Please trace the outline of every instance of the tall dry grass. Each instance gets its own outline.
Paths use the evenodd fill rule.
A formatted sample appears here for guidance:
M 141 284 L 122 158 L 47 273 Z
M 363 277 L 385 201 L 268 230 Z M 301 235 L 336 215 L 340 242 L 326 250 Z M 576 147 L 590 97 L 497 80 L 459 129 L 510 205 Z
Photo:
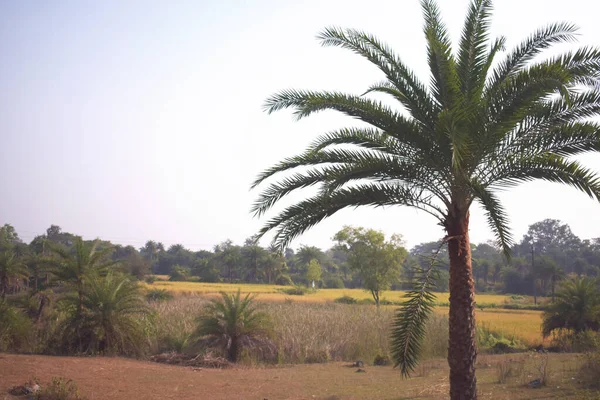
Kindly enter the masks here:
M 273 323 L 273 338 L 279 348 L 279 362 L 284 363 L 304 363 L 333 361 L 349 361 L 362 360 L 370 365 L 376 356 L 388 356 L 390 330 L 395 310 L 390 307 L 378 309 L 374 306 L 365 305 L 361 306 L 329 303 L 269 303 L 261 304 L 262 309 L 271 316 Z M 195 296 L 178 296 L 171 300 L 153 303 L 152 307 L 156 313 L 156 338 L 155 347 L 156 351 L 194 351 L 192 334 L 195 326 L 195 320 L 207 302 L 204 298 Z M 423 358 L 446 357 L 448 331 L 447 316 L 433 314 L 428 326 L 428 334 L 424 345 Z

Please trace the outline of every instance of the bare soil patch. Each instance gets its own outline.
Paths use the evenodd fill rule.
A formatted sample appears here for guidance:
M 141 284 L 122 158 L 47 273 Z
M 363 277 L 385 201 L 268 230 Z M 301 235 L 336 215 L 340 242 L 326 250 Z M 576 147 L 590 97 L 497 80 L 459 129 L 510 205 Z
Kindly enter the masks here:
M 121 358 L 93 357 L 87 358 L 0 354 L 0 399 L 14 399 L 7 392 L 9 387 L 22 384 L 35 376 L 42 382 L 49 382 L 54 375 L 73 379 L 83 395 L 90 399 L 256 399 L 260 400 L 297 399 L 445 399 L 448 391 L 448 370 L 445 360 L 428 361 L 422 364 L 415 377 L 402 380 L 398 371 L 390 367 L 364 366 L 365 373 L 356 373 L 356 368 L 349 368 L 347 363 L 336 363 L 267 367 L 236 367 L 228 369 L 213 369 L 168 365 Z M 528 371 L 504 384 L 497 384 L 497 363 L 509 362 L 509 356 L 481 356 L 478 372 L 480 399 L 577 399 L 596 398 L 593 393 L 580 390 L 573 378 L 576 370 L 577 356 L 553 354 L 550 358 L 551 379 L 549 386 L 539 389 L 527 389 L 522 381 L 531 378 Z

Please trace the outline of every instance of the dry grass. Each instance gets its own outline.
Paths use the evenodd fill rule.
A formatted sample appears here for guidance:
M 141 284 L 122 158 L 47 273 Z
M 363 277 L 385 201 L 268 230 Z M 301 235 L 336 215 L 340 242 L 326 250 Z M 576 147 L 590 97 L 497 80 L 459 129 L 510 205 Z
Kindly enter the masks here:
M 117 358 L 94 357 L 90 358 L 56 357 L 0 354 L 0 370 L 2 374 L 0 381 L 0 399 L 11 399 L 6 393 L 8 387 L 22 384 L 35 375 L 43 382 L 49 381 L 52 376 L 63 376 L 74 380 L 82 394 L 89 399 L 123 400 L 128 399 L 210 399 L 214 400 L 237 399 L 262 399 L 277 400 L 314 399 L 318 400 L 385 399 L 446 399 L 449 387 L 447 364 L 443 361 L 431 360 L 423 368 L 423 375 L 403 380 L 398 371 L 388 367 L 366 367 L 367 372 L 359 374 L 342 363 L 337 363 L 260 368 L 202 369 L 175 366 Z M 575 355 L 563 354 L 550 354 L 549 366 L 552 374 L 549 386 L 538 389 L 527 389 L 518 376 L 509 376 L 503 384 L 497 384 L 496 368 L 479 366 L 477 371 L 479 399 L 507 400 L 512 399 L 595 399 L 599 397 L 596 391 L 582 389 L 573 376 L 573 371 L 562 367 L 580 362 Z M 522 375 L 524 379 L 536 379 L 527 375 L 535 369 L 535 359 L 526 359 Z M 486 360 L 491 367 L 501 362 L 510 362 L 508 356 L 488 356 Z
M 370 365 L 377 355 L 389 355 L 389 333 L 395 309 L 391 307 L 383 307 L 378 310 L 375 306 L 358 306 L 329 303 L 274 303 L 268 302 L 262 304 L 262 309 L 270 315 L 273 321 L 274 339 L 279 349 L 279 362 L 284 363 L 308 363 L 332 361 L 353 361 L 360 359 Z M 201 311 L 207 299 L 197 296 L 178 296 L 173 300 L 152 304 L 158 316 L 156 325 L 157 351 L 185 350 L 184 342 L 190 345 L 196 317 Z M 438 357 L 445 357 L 447 338 L 447 317 L 435 314 L 429 323 L 429 334 L 425 342 L 424 354 L 425 358 Z M 188 346 L 190 352 L 195 349 Z
M 274 340 L 279 347 L 279 363 L 309 363 L 331 361 L 353 361 L 360 359 L 368 364 L 372 363 L 376 355 L 389 355 L 389 333 L 396 307 L 388 306 L 378 308 L 368 305 L 351 305 L 332 303 L 263 302 L 262 308 L 273 318 Z M 196 350 L 191 345 L 191 337 L 195 324 L 195 319 L 207 301 L 205 296 L 176 296 L 173 300 L 152 304 L 158 315 L 156 327 L 157 351 L 182 350 Z M 528 311 L 520 312 L 514 311 L 485 310 L 477 312 L 478 320 L 486 324 L 487 330 L 494 332 L 498 339 L 503 337 L 509 339 L 516 338 L 527 344 L 535 344 L 542 341 L 539 331 L 541 321 L 539 313 Z M 428 332 L 424 347 L 424 358 L 446 357 L 448 331 L 447 308 L 437 308 L 433 318 L 429 321 Z
M 338 324 L 327 332 L 335 337 L 339 329 L 345 329 L 363 324 L 371 324 L 375 327 L 391 323 L 391 314 L 396 307 L 392 306 L 381 307 L 382 316 L 389 316 L 380 322 L 365 320 L 374 314 L 374 307 L 362 305 L 354 305 L 355 309 L 344 321 L 334 322 L 332 316 L 337 315 L 324 310 L 337 310 L 334 306 L 343 306 L 342 309 L 348 309 L 345 305 L 332 304 L 334 299 L 346 295 L 356 298 L 368 299 L 370 294 L 360 289 L 326 289 L 300 296 L 289 296 L 276 291 L 283 287 L 274 285 L 266 285 L 244 284 L 239 285 L 183 282 L 155 282 L 152 287 L 163 288 L 176 293 L 189 295 L 176 297 L 184 299 L 188 298 L 191 303 L 202 302 L 202 298 L 213 297 L 220 291 L 235 291 L 239 288 L 244 293 L 256 293 L 259 301 L 267 303 L 275 310 L 288 310 L 287 305 L 297 320 L 303 321 L 306 313 L 292 304 L 302 304 L 309 306 L 306 310 L 310 314 L 311 310 L 319 310 L 326 314 L 321 320 L 327 320 L 329 324 Z M 502 337 L 509 338 L 517 337 L 525 344 L 531 346 L 543 343 L 541 332 L 542 313 L 538 311 L 522 310 L 508 310 L 489 308 L 476 310 L 477 324 L 483 324 L 488 329 L 499 333 Z M 477 300 L 490 303 L 504 301 L 508 296 L 488 295 L 477 295 Z M 387 299 L 400 301 L 404 292 L 389 291 L 385 293 Z M 192 306 L 188 304 L 183 307 L 187 310 L 180 315 L 184 320 L 191 311 L 190 306 L 196 311 L 191 315 L 197 315 L 199 305 Z M 171 324 L 175 334 L 181 333 L 180 327 L 183 323 L 181 319 L 174 319 Z M 440 315 L 447 315 L 448 307 L 437 307 L 436 312 Z M 437 299 L 441 302 L 447 302 L 447 294 L 439 293 Z M 307 324 L 296 327 L 301 331 L 307 329 Z M 369 343 L 376 339 L 368 338 L 364 339 Z M 363 338 L 356 335 L 361 341 L 354 343 L 362 343 Z M 378 332 L 384 332 L 384 328 L 378 328 Z M 173 307 L 169 305 L 162 305 L 159 307 Z M 277 308 L 278 303 L 285 308 Z

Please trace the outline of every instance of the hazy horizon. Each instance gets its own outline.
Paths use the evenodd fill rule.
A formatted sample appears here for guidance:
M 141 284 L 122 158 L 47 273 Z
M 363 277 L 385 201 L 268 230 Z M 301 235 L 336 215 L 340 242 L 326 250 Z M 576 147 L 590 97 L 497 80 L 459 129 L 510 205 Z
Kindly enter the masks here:
M 148 240 L 161 241 L 167 246 L 178 242 L 191 249 L 209 249 L 228 238 L 239 244 L 257 231 L 266 218 L 254 219 L 248 210 L 259 193 L 249 186 L 259 172 L 284 158 L 301 152 L 316 136 L 336 128 L 354 125 L 351 119 L 329 112 L 296 122 L 289 111 L 266 115 L 262 106 L 267 96 L 286 88 L 336 90 L 359 94 L 382 78 L 376 68 L 347 50 L 321 47 L 314 37 L 327 25 L 368 30 L 390 45 L 424 81 L 428 80 L 420 1 L 332 1 L 278 2 L 270 0 L 245 2 L 183 1 L 174 4 L 158 1 L 110 1 L 3 2 L 0 6 L 0 48 L 4 60 L 0 65 L 0 130 L 3 144 L 0 153 L 2 200 L 0 210 L 0 224 L 11 223 L 26 242 L 55 224 L 86 239 L 98 238 L 139 248 Z M 600 204 L 572 188 L 534 181 L 500 195 L 510 217 L 513 236 L 518 242 L 530 224 L 552 217 L 570 225 L 574 233 L 583 239 L 600 237 Z M 559 1 L 496 1 L 492 26 L 493 36 L 506 35 L 509 49 L 539 27 L 555 21 L 568 21 L 580 26 L 579 43 L 556 47 L 560 50 L 587 45 L 600 46 L 600 25 L 586 0 L 572 0 L 567 8 Z M 344 210 L 294 241 L 292 248 L 303 244 L 330 247 L 333 234 L 347 224 L 403 234 L 408 246 L 440 239 L 444 234 L 434 218 L 406 207 Z M 468 0 L 438 1 L 454 41 L 460 34 Z M 471 240 L 478 244 L 493 238 L 483 215 L 476 206 L 471 215 Z M 600 172 L 600 158 L 597 154 L 581 157 L 587 167 Z

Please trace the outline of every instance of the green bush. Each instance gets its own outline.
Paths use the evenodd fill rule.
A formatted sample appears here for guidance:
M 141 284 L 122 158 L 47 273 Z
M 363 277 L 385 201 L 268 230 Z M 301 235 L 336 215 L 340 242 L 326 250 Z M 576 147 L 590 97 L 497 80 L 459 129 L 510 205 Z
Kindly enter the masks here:
M 484 325 L 476 328 L 476 337 L 477 343 L 480 349 L 484 349 L 493 354 L 499 354 L 515 352 L 520 350 L 524 350 L 525 346 L 516 338 L 505 338 L 503 334 L 493 331 L 488 327 Z
M 560 330 L 559 332 L 555 332 L 552 339 L 551 346 L 552 347 L 559 351 L 566 352 L 573 352 L 580 353 L 600 350 L 600 333 L 591 331 L 585 331 L 577 333 L 565 330 Z
M 374 359 L 373 364 L 375 366 L 386 366 L 391 364 L 391 360 L 390 360 L 389 356 L 385 355 L 377 354 Z
M 153 284 L 156 280 L 158 280 L 157 276 L 153 275 L 150 275 L 145 278 L 145 282 L 149 284 Z
M 173 296 L 170 292 L 165 289 L 154 288 L 149 290 L 146 294 L 146 299 L 150 301 L 164 301 L 169 300 L 173 298 Z
M 341 289 L 346 288 L 342 279 L 338 277 L 330 277 L 332 278 L 327 278 L 325 281 L 325 286 L 328 288 L 334 288 Z
M 288 288 L 279 289 L 279 291 L 285 294 L 292 295 L 305 295 L 308 291 L 308 289 L 302 286 L 295 285 L 294 287 Z
M 337 298 L 333 301 L 336 303 L 347 304 L 357 304 L 358 300 L 350 296 L 344 295 L 344 296 Z
M 293 286 L 294 284 L 290 276 L 289 275 L 281 274 L 275 279 L 275 283 L 276 285 L 285 286 Z
M 191 273 L 189 268 L 183 267 L 179 265 L 174 265 L 171 270 L 169 278 L 169 281 L 186 281 L 190 279 L 191 277 Z
M 33 342 L 34 330 L 33 324 L 29 318 L 22 312 L 15 308 L 11 307 L 4 302 L 0 302 L 0 351 L 25 351 L 30 349 Z
M 33 398 L 36 400 L 84 400 L 85 398 L 80 395 L 76 384 L 72 380 L 60 377 L 53 377 L 51 383 L 47 385 L 43 385 L 41 389 Z
M 579 381 L 586 387 L 592 389 L 600 389 L 600 351 L 595 351 L 583 355 L 584 360 L 580 367 L 578 375 Z

